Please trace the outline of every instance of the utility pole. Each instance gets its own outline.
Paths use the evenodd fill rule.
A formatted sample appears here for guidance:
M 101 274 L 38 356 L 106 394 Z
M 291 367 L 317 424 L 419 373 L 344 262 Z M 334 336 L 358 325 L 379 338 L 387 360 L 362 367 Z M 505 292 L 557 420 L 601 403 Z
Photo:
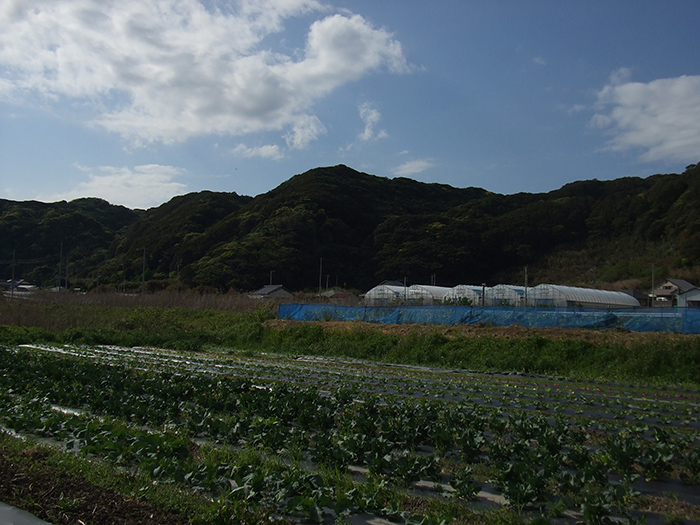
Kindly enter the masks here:
M 524 269 L 525 273 L 525 306 L 529 305 L 528 304 L 528 268 L 526 265 Z
M 655 282 L 655 270 L 654 263 L 652 263 L 652 275 L 651 292 L 650 297 L 651 295 L 651 302 L 650 307 L 654 307 L 655 299 L 654 292 Z
M 11 277 L 11 296 L 12 300 L 14 298 L 15 280 L 15 250 L 13 250 L 12 266 Z
M 319 299 L 321 296 L 322 288 L 322 284 L 323 264 L 323 259 L 321 256 L 320 260 L 319 279 L 319 293 L 318 291 Z
M 59 264 L 58 273 L 58 290 L 60 293 L 61 289 L 61 283 L 62 263 L 63 243 L 62 241 L 60 244 Z
M 272 285 L 273 283 L 273 275 L 274 271 L 272 269 L 270 272 L 269 285 Z
M 141 295 L 145 295 L 145 279 L 146 259 L 146 249 L 145 247 L 143 251 L 142 266 L 142 280 Z

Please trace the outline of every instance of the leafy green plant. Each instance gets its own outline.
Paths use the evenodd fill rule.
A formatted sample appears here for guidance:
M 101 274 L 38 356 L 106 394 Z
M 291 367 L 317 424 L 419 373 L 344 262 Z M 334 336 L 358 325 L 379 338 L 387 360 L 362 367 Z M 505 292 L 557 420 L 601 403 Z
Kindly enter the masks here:
M 450 483 L 455 490 L 457 496 L 466 500 L 474 500 L 482 488 L 473 480 L 473 470 L 471 466 L 467 466 L 460 469 L 453 477 Z

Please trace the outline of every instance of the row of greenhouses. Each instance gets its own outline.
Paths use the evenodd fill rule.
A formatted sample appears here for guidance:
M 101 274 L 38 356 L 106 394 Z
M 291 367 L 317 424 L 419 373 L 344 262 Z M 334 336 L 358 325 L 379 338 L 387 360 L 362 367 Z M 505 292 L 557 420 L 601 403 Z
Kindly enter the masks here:
M 537 306 L 560 307 L 621 308 L 640 307 L 639 301 L 627 293 L 622 292 L 549 284 L 543 284 L 533 287 L 516 286 L 503 284 L 490 287 L 483 285 L 459 285 L 452 287 L 446 287 L 431 285 L 419 285 L 403 286 L 385 283 L 375 287 L 364 294 L 364 303 L 368 306 L 383 306 L 395 304 L 448 304 L 470 306 Z

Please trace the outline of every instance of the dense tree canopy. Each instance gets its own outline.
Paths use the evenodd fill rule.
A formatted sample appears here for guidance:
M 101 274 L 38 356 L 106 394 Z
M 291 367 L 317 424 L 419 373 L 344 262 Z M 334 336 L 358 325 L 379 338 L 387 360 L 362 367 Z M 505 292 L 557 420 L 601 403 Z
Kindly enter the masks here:
M 365 289 L 387 278 L 429 283 L 435 275 L 438 284 L 520 282 L 523 266 L 530 266 L 533 279 L 581 284 L 592 275 L 610 280 L 645 279 L 653 262 L 675 271 L 694 272 L 700 264 L 700 168 L 691 164 L 684 173 L 602 181 L 594 180 L 575 182 L 549 193 L 500 195 L 476 188 L 461 189 L 439 184 L 427 184 L 404 178 L 391 179 L 361 173 L 342 165 L 315 169 L 295 176 L 268 193 L 253 198 L 230 193 L 199 192 L 177 197 L 156 208 L 137 212 L 96 199 L 52 203 L 0 201 L 0 256 L 3 278 L 9 278 L 14 254 L 15 275 L 46 286 L 56 282 L 59 269 L 82 286 L 148 281 L 195 287 L 250 290 L 267 283 L 271 271 L 275 281 L 295 290 L 316 288 L 320 277 L 350 287 Z

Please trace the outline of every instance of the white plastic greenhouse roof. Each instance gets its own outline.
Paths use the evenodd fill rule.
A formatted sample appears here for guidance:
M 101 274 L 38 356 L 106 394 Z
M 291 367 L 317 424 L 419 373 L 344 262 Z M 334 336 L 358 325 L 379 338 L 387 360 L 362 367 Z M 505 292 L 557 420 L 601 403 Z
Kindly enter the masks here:
M 510 296 L 521 296 L 525 295 L 525 287 L 520 286 L 516 286 L 504 284 L 499 284 L 486 290 L 488 291 L 490 290 L 491 295 L 498 294 L 504 294 Z
M 606 308 L 628 308 L 640 306 L 639 301 L 627 293 L 604 290 L 575 287 L 551 284 L 543 284 L 528 288 L 502 284 L 492 287 L 472 285 L 459 285 L 452 288 L 429 285 L 413 285 L 409 287 L 384 284 L 370 289 L 364 296 L 366 301 L 392 303 L 405 299 L 410 301 L 423 300 L 435 303 L 451 299 L 466 297 L 487 306 L 494 305 L 506 301 L 512 306 L 538 306 L 544 305 L 561 307 L 574 306 Z M 485 291 L 486 297 L 482 300 L 481 296 Z
M 583 288 L 559 285 L 547 284 L 542 284 L 533 288 L 532 292 L 536 297 L 547 295 L 551 297 L 554 293 L 559 294 L 565 298 L 568 303 L 578 303 L 586 305 L 595 304 L 623 307 L 639 307 L 639 302 L 633 297 L 623 292 Z
M 433 299 L 442 300 L 453 288 L 430 285 L 412 285 L 408 291 L 409 294 L 426 295 L 430 295 Z
M 452 297 L 469 296 L 474 295 L 481 296 L 483 291 L 485 287 L 478 286 L 474 285 L 458 285 L 452 288 L 451 288 L 446 297 Z
M 365 295 L 365 297 L 372 297 L 381 296 L 381 297 L 394 295 L 395 296 L 400 296 L 405 294 L 406 288 L 402 286 L 388 285 L 379 285 L 369 290 Z

